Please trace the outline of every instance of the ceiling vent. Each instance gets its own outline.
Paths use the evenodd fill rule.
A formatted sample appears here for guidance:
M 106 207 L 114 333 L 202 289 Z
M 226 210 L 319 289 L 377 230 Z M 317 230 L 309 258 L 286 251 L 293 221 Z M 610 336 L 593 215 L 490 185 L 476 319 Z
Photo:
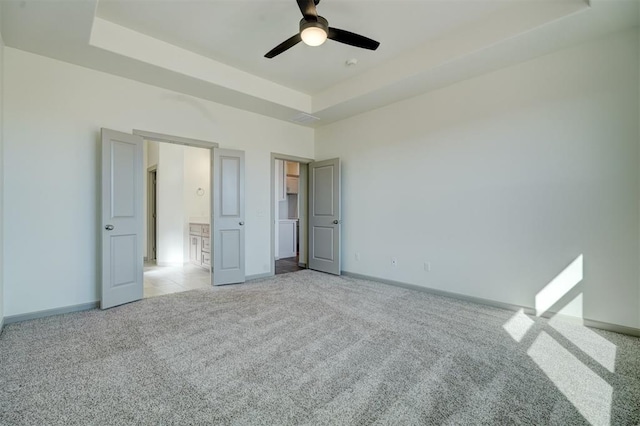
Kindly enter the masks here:
M 309 114 L 304 113 L 300 113 L 292 117 L 291 121 L 302 124 L 310 124 L 320 120 L 320 118 L 314 116 Z

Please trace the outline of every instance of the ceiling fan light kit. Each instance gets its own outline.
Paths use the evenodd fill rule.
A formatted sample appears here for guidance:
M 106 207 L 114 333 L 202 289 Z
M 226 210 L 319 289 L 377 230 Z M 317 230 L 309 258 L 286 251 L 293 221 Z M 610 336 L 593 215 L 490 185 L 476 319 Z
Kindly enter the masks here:
M 303 18 L 300 22 L 300 35 L 303 42 L 308 45 L 313 47 L 322 45 L 326 41 L 328 34 L 328 21 L 319 15 L 316 21 L 308 21 Z
M 264 56 L 267 58 L 272 58 L 284 52 L 302 41 L 309 46 L 318 46 L 323 44 L 327 38 L 345 44 L 370 50 L 376 50 L 380 43 L 369 38 L 347 31 L 330 27 L 327 20 L 317 14 L 316 6 L 320 0 L 297 0 L 297 3 L 304 18 L 300 22 L 300 29 L 298 33 L 283 42 L 270 51 Z

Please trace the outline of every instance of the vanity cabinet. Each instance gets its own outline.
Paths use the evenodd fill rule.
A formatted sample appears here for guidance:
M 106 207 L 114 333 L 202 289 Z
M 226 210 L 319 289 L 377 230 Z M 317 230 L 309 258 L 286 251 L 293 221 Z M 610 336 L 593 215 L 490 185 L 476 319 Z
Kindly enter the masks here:
M 189 226 L 189 244 L 190 248 L 189 253 L 190 262 L 198 266 L 208 269 L 211 267 L 210 231 L 210 224 L 190 223 Z

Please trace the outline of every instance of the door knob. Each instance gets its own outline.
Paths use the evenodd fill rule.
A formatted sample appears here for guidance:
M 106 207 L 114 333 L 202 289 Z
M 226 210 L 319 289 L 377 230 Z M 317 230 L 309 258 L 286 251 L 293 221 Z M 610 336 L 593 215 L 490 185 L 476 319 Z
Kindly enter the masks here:
M 339 220 L 335 220 L 334 219 L 333 224 L 338 224 L 341 222 Z
M 109 231 L 113 230 L 114 228 L 114 226 L 110 224 L 109 224 L 105 226 L 105 229 Z
M 245 225 L 244 224 L 244 221 L 240 221 L 239 224 L 241 226 Z

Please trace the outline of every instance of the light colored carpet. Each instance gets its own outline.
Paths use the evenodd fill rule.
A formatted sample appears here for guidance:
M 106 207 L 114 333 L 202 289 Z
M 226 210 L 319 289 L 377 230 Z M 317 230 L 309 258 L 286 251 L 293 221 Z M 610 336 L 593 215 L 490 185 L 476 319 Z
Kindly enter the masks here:
M 106 311 L 95 310 L 8 325 L 0 338 L 0 425 L 204 424 L 487 424 L 554 424 L 558 425 L 601 424 L 631 425 L 640 423 L 640 339 L 566 324 L 555 324 L 507 311 L 371 282 L 304 271 L 241 285 L 198 290 L 148 299 Z

